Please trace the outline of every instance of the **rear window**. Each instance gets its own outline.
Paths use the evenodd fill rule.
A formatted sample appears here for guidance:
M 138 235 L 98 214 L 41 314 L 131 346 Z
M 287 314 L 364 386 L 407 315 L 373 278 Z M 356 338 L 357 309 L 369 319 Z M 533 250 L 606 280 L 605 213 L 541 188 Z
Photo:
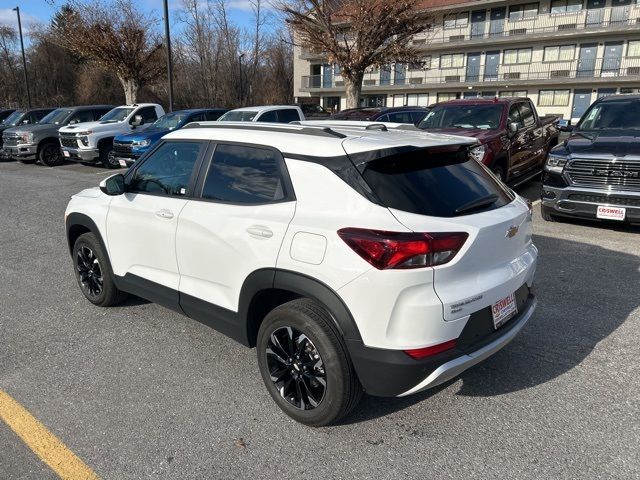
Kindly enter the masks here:
M 373 191 L 387 207 L 422 215 L 441 217 L 456 217 L 496 209 L 509 203 L 515 198 L 511 191 L 494 179 L 482 165 L 476 161 L 467 159 L 467 152 L 427 153 L 423 151 L 402 154 L 385 158 L 369 163 L 363 173 L 363 177 Z

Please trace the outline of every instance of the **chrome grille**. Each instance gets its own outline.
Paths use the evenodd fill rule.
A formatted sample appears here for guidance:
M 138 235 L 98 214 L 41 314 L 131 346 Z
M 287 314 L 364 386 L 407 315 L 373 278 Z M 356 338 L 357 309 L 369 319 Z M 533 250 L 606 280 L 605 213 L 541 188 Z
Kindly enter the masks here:
M 132 149 L 132 148 L 131 144 L 119 143 L 114 142 L 113 147 L 113 151 L 116 153 L 124 154 L 131 153 Z
M 70 137 L 60 136 L 60 141 L 62 145 L 62 146 L 72 148 L 78 148 L 78 143 L 76 137 Z
M 3 135 L 3 144 L 6 146 L 17 146 L 19 142 L 19 135 L 18 135 L 14 133 L 7 133 Z
M 602 159 L 574 159 L 566 165 L 565 171 L 569 178 L 572 185 L 593 188 L 599 188 L 608 190 L 629 191 L 640 192 L 640 160 L 624 160 L 616 159 L 615 161 Z

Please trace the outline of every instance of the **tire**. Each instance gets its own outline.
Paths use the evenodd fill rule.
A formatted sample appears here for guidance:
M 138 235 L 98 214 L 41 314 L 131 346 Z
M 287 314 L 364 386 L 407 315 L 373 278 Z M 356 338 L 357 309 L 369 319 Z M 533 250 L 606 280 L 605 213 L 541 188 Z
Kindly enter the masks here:
M 258 365 L 267 390 L 278 406 L 293 419 L 308 426 L 326 426 L 337 422 L 352 411 L 361 399 L 363 391 L 341 337 L 328 313 L 315 302 L 309 299 L 297 299 L 277 307 L 266 316 L 258 330 L 257 345 Z
M 79 287 L 86 298 L 93 304 L 104 307 L 112 306 L 122 302 L 128 294 L 117 289 L 114 282 L 114 276 L 107 256 L 93 233 L 86 233 L 79 236 L 74 245 L 73 252 L 74 271 Z
M 541 215 L 543 219 L 544 220 L 552 223 L 557 221 L 557 217 L 556 217 L 550 213 L 550 210 L 546 207 L 541 205 Z
M 497 165 L 492 168 L 493 173 L 498 177 L 498 178 L 502 183 L 506 183 L 506 175 L 503 167 L 499 165 Z
M 100 148 L 100 161 L 105 168 L 111 169 L 115 169 L 120 168 L 120 165 L 111 154 L 113 149 L 112 143 L 104 146 Z
M 42 145 L 39 150 L 37 157 L 41 164 L 51 167 L 62 165 L 64 162 L 64 158 L 61 152 L 59 143 L 49 142 Z

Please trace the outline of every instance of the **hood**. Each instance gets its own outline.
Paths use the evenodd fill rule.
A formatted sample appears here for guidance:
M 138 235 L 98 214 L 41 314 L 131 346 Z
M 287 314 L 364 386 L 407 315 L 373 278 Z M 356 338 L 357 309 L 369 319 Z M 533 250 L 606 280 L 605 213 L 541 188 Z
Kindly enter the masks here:
M 574 155 L 587 154 L 591 155 L 604 154 L 620 157 L 628 155 L 640 156 L 640 129 L 636 130 L 613 130 L 607 130 L 595 131 L 575 132 L 559 146 L 554 149 L 554 153 L 564 155 Z
M 92 187 L 83 190 L 79 192 L 72 196 L 72 198 L 80 197 L 87 198 L 96 198 L 102 195 L 104 195 L 103 194 L 99 187 Z
M 481 143 L 485 143 L 501 135 L 501 130 L 496 130 L 480 129 L 476 128 L 472 129 L 456 128 L 441 128 L 439 129 L 426 129 L 424 130 L 433 133 L 439 133 L 451 135 L 463 136 L 472 137 L 478 139 Z
M 60 131 L 70 133 L 74 133 L 83 131 L 88 130 L 98 130 L 102 124 L 98 120 L 93 122 L 87 122 L 70 125 L 60 128 Z M 111 125 L 113 124 L 108 124 Z
M 13 127 L 7 130 L 13 133 L 35 133 L 43 131 L 57 131 L 62 126 L 53 124 L 35 124 L 31 125 L 25 125 Z
M 135 141 L 140 141 L 148 139 L 155 140 L 160 138 L 172 130 L 166 129 L 155 128 L 153 129 L 146 129 L 146 130 L 133 133 L 119 135 L 115 137 L 114 141 L 122 143 L 131 143 Z

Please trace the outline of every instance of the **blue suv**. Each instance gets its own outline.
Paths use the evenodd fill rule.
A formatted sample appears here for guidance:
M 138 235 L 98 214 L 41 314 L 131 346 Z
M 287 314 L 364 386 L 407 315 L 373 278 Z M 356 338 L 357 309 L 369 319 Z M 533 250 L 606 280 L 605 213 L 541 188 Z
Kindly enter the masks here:
M 111 153 L 112 160 L 119 162 L 121 166 L 130 166 L 166 134 L 171 131 L 177 130 L 192 122 L 205 121 L 215 121 L 228 110 L 224 109 L 213 108 L 215 109 L 193 109 L 177 111 L 166 114 L 157 120 L 146 129 L 137 133 L 125 134 L 116 136 L 113 143 L 113 149 Z

